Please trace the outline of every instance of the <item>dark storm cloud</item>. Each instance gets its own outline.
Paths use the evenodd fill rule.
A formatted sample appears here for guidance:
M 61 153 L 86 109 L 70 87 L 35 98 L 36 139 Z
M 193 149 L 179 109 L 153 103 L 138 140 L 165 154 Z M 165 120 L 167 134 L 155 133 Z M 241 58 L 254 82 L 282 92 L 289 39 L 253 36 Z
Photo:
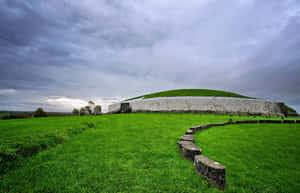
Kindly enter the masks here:
M 228 90 L 259 97 L 284 101 L 300 110 L 299 86 L 300 52 L 300 4 L 296 0 L 282 1 L 266 1 L 244 0 L 219 1 L 209 0 L 202 1 L 192 0 L 188 2 L 151 0 L 141 1 L 130 0 L 126 1 L 88 0 L 82 1 L 68 0 L 34 1 L 0 0 L 0 99 L 7 102 L 0 104 L 0 108 L 17 109 L 34 109 L 38 105 L 44 104 L 46 108 L 53 110 L 70 110 L 70 106 L 65 106 L 66 103 L 82 105 L 90 98 L 104 104 L 126 97 L 155 91 L 178 88 L 206 88 Z
M 300 25 L 299 18 L 292 18 L 284 29 L 275 37 L 273 41 L 269 42 L 261 48 L 256 51 L 257 52 L 245 61 L 246 64 L 250 64 L 245 72 L 240 75 L 240 80 L 239 85 L 244 86 L 249 90 L 262 96 L 279 100 L 283 100 L 292 104 L 299 105 L 300 97 L 300 55 L 297 53 L 300 53 Z

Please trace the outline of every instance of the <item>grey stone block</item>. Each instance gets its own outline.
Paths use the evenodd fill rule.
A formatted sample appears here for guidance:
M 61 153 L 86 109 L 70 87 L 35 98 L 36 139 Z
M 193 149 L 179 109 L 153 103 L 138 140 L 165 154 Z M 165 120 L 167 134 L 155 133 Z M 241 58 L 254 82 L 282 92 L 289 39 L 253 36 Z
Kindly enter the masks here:
M 193 144 L 193 142 L 189 141 L 179 141 L 177 142 L 179 150 L 182 152 L 182 146 L 184 145 Z
M 194 157 L 197 155 L 201 155 L 202 150 L 199 147 L 192 143 L 189 144 L 185 143 L 187 144 L 183 144 L 182 147 L 182 155 L 186 158 L 192 161 L 194 161 Z
M 283 122 L 280 120 L 269 120 L 270 123 L 276 123 L 281 124 Z
M 194 136 L 192 135 L 184 135 L 182 136 L 181 136 L 180 140 L 183 141 L 189 141 L 193 143 L 195 142 Z
M 226 124 L 224 123 L 214 123 L 216 124 L 211 124 L 211 126 L 224 126 Z
M 191 131 L 192 129 L 194 133 L 198 131 L 199 131 L 210 128 L 210 127 L 214 126 L 214 124 L 206 124 L 204 125 L 194 126 L 190 128 Z M 224 126 L 224 123 L 218 123 L 216 124 L 215 125 L 216 126 Z
M 229 119 L 229 121 L 224 123 L 224 125 L 234 124 L 235 123 L 231 120 L 233 119 Z
M 186 131 L 185 134 L 190 135 L 194 134 L 193 133 L 193 130 L 190 129 Z
M 190 127 L 190 131 L 191 130 L 195 133 L 196 132 L 200 130 L 198 129 L 202 126 L 192 126 L 194 127 Z
M 295 121 L 293 120 L 284 120 L 283 123 L 295 123 Z
M 258 121 L 256 120 L 239 120 L 241 121 L 236 121 L 236 124 L 241 124 L 254 123 L 258 123 Z
M 211 183 L 213 185 L 217 188 L 221 189 L 225 189 L 226 183 L 226 175 L 225 177 L 226 171 L 226 167 L 221 164 L 210 159 L 209 158 L 202 155 L 197 155 L 194 157 L 194 161 L 195 169 L 196 171 L 203 176 L 207 177 L 208 179 Z
M 281 120 L 259 120 L 259 123 L 282 123 Z
M 204 125 L 201 125 L 199 129 L 200 130 L 208 129 L 209 128 L 213 126 L 212 124 L 208 124 Z

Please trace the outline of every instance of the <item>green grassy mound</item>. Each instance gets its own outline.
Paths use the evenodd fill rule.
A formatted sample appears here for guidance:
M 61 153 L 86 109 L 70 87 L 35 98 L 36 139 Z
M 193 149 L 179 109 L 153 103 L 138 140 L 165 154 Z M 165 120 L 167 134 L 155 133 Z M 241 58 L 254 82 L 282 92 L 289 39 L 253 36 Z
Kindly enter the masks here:
M 291 107 L 290 107 L 286 105 L 285 106 L 287 113 L 287 115 L 296 116 L 298 115 L 297 111 Z
M 222 97 L 227 97 L 246 98 L 253 98 L 251 97 L 245 96 L 238 94 L 230 92 L 222 91 L 218 90 L 200 89 L 178 89 L 176 90 L 171 90 L 154 93 L 149 94 L 136 97 L 128 99 L 125 101 L 141 98 L 147 98 L 166 97 L 187 96 L 202 96 L 209 97 L 207 96 Z
M 195 173 L 192 162 L 185 160 L 178 151 L 176 142 L 190 126 L 209 123 L 225 122 L 230 118 L 234 120 L 250 119 L 260 119 L 264 117 L 256 117 L 217 115 L 151 113 L 147 114 L 119 114 L 98 116 L 74 117 L 52 117 L 35 119 L 13 120 L 0 121 L 0 144 L 9 137 L 11 142 L 22 144 L 27 137 L 33 137 L 39 135 L 56 135 L 64 128 L 70 128 L 74 131 L 80 130 L 80 125 L 92 124 L 93 128 L 72 136 L 62 144 L 48 148 L 30 157 L 15 160 L 13 168 L 0 175 L 0 192 L 219 192 L 218 190 L 209 186 L 207 181 Z M 298 186 L 296 179 L 299 179 L 299 163 L 294 163 L 295 159 L 299 159 L 299 140 L 294 140 L 299 134 L 299 124 L 285 125 L 283 129 L 277 129 L 273 132 L 273 124 L 260 127 L 256 132 L 263 132 L 270 135 L 262 135 L 266 138 L 254 139 L 258 134 L 249 135 L 242 132 L 246 129 L 241 125 L 210 128 L 207 132 L 222 130 L 223 138 L 227 138 L 227 130 L 230 136 L 234 135 L 231 127 L 237 127 L 236 130 L 242 130 L 234 137 L 241 137 L 243 141 L 249 140 L 249 149 L 240 148 L 236 139 L 232 143 L 229 139 L 223 144 L 215 141 L 216 137 L 212 135 L 213 142 L 208 135 L 204 138 L 205 133 L 201 133 L 201 139 L 197 139 L 204 151 L 204 155 L 208 155 L 224 164 L 227 168 L 229 188 L 225 192 L 262 192 L 271 190 L 267 192 L 279 192 L 283 190 L 297 190 Z M 256 176 L 248 176 L 244 174 L 246 166 L 240 163 L 238 159 L 245 160 L 242 156 L 245 150 L 249 162 L 254 165 L 267 150 L 267 155 L 274 154 L 273 158 L 284 169 L 268 165 L 263 169 L 268 175 L 272 172 L 276 171 L 266 182 L 268 189 L 261 185 L 257 185 L 254 178 L 264 178 L 266 173 L 258 172 Z M 216 150 L 204 144 L 206 140 L 226 147 L 217 149 L 225 158 L 213 157 Z M 268 143 L 262 148 L 255 148 L 255 142 L 260 142 L 259 145 L 264 145 L 264 141 L 271 140 L 274 132 L 277 145 L 273 147 Z M 284 140 L 282 135 L 288 133 L 292 141 Z M 278 151 L 284 151 L 281 147 L 292 146 L 292 142 L 294 147 L 288 149 L 283 153 Z M 286 177 L 286 173 L 290 173 L 292 177 L 283 179 L 281 177 Z M 281 163 L 283 156 L 287 156 L 285 162 Z M 268 186 L 271 182 L 275 183 L 274 187 Z M 232 147 L 235 151 L 225 151 Z M 296 171 L 290 171 L 293 166 Z M 241 136 L 245 134 L 248 138 Z M 230 157 L 232 162 L 228 163 Z M 242 168 L 233 165 L 242 166 Z
M 153 93 L 140 96 L 124 100 L 127 101 L 128 101 L 141 98 L 145 99 L 150 98 L 165 97 L 169 97 L 188 96 L 194 96 L 213 97 L 228 97 L 241 98 L 256 99 L 252 97 L 245 96 L 238 94 L 230 92 L 217 90 L 201 89 L 178 89 L 174 90 L 171 90 Z M 293 116 L 298 115 L 295 109 L 292 108 L 286 105 L 285 106 L 287 114 L 287 115 L 291 115 Z

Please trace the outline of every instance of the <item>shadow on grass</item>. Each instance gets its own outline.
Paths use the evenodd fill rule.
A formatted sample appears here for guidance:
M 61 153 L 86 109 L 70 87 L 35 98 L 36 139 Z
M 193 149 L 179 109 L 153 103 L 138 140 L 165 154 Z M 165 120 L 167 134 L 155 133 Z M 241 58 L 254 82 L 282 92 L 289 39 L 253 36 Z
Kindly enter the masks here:
M 67 141 L 72 137 L 81 133 L 88 129 L 95 128 L 95 123 L 84 123 L 85 127 L 77 128 L 72 128 L 74 129 L 68 128 L 62 129 L 61 133 L 55 134 L 38 135 L 32 136 L 26 136 L 21 140 L 15 143 L 2 145 L 0 148 L 0 175 L 2 175 L 14 168 L 18 167 L 19 163 L 23 161 L 27 158 L 35 155 L 40 152 L 63 143 Z

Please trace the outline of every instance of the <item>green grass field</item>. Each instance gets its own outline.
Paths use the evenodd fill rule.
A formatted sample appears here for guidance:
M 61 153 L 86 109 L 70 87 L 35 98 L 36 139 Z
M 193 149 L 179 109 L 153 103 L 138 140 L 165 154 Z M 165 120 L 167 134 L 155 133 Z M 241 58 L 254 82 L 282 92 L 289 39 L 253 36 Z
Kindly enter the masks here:
M 223 97 L 227 97 L 246 98 L 253 98 L 251 97 L 245 96 L 238 94 L 230 92 L 217 90 L 201 89 L 178 89 L 176 90 L 171 90 L 154 93 L 149 94 L 136 97 L 128 99 L 125 101 L 141 98 L 147 98 L 166 97 L 187 96 L 206 96 Z
M 226 166 L 226 174 L 228 185 L 228 191 L 235 192 L 299 192 L 300 188 L 300 184 L 299 180 L 300 176 L 300 124 L 289 125 L 285 124 L 243 124 L 239 125 L 230 125 L 223 127 L 215 127 L 196 134 L 195 138 L 196 144 L 204 150 L 203 153 L 214 160 L 218 161 Z
M 220 192 L 216 189 L 209 186 L 207 181 L 196 174 L 193 168 L 193 163 L 184 159 L 177 150 L 177 142 L 180 136 L 191 126 L 208 123 L 226 122 L 231 116 L 222 115 L 179 114 L 139 113 L 141 114 L 121 114 L 97 116 L 73 117 L 55 117 L 15 120 L 0 120 L 0 145 L 4 148 L 28 146 L 32 140 L 36 145 L 52 143 L 57 137 L 64 139 L 59 143 L 54 143 L 37 150 L 41 152 L 25 158 L 20 156 L 15 160 L 10 162 L 10 168 L 2 171 L 0 175 L 0 192 Z M 233 125 L 222 127 L 214 127 L 196 135 L 196 143 L 203 148 L 204 154 L 224 164 L 227 168 L 227 179 L 228 187 L 225 192 L 297 192 L 299 188 L 299 163 L 300 147 L 299 132 L 300 124 L 288 125 L 263 124 L 258 125 Z M 254 117 L 233 116 L 233 120 L 252 119 Z

